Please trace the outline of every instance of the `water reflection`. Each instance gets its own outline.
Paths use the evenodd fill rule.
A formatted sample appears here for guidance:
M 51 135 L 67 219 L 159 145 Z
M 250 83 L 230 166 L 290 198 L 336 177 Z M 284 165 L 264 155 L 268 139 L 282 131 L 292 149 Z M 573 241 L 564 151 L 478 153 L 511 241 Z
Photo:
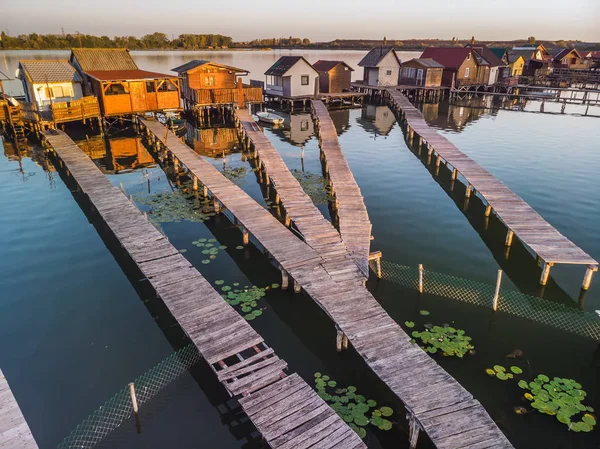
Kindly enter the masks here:
M 155 166 L 155 162 L 144 146 L 140 137 L 131 137 L 105 138 L 100 135 L 89 137 L 85 140 L 77 142 L 79 147 L 93 160 L 96 161 L 101 170 L 106 174 L 117 174 L 143 168 Z
M 314 126 L 311 114 L 307 112 L 290 114 L 279 111 L 277 111 L 277 114 L 284 118 L 283 126 L 276 127 L 272 126 L 270 127 L 274 134 L 278 136 L 283 141 L 298 147 L 304 147 L 309 140 L 314 136 Z
M 386 106 L 368 104 L 362 109 L 361 118 L 356 120 L 360 126 L 375 137 L 380 136 L 387 137 L 396 123 L 396 118 L 390 109 Z
M 198 153 L 198 154 L 211 157 L 221 156 L 236 152 L 240 149 L 236 130 L 232 127 L 197 128 L 192 124 L 186 121 L 186 133 L 185 137 L 186 143 Z
M 461 105 L 452 105 L 447 99 L 443 100 L 438 103 L 428 103 L 420 104 L 419 108 L 428 124 L 434 128 L 459 132 L 463 131 L 469 124 L 475 122 L 485 115 L 495 115 L 498 111 L 486 111 L 485 108 L 491 107 L 492 97 L 483 97 L 469 100 L 469 106 Z

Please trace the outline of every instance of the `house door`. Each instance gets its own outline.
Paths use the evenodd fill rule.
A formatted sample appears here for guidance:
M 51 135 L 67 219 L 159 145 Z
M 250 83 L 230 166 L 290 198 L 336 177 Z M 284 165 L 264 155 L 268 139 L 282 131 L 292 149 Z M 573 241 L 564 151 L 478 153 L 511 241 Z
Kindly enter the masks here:
M 424 83 L 424 73 L 423 69 L 417 69 L 416 79 L 416 83 L 417 85 L 422 86 Z
M 132 112 L 143 111 L 147 110 L 146 99 L 146 91 L 144 82 L 129 82 L 131 104 L 132 106 Z
M 287 76 L 282 78 L 283 90 L 283 96 L 292 96 L 291 80 L 291 76 Z

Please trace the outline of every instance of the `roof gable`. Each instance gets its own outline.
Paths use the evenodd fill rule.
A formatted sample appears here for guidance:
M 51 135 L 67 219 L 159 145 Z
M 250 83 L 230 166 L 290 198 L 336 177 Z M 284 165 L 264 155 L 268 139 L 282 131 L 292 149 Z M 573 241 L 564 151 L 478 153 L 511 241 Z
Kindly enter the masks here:
M 283 76 L 294 66 L 301 61 L 307 64 L 314 72 L 319 73 L 304 57 L 300 56 L 283 56 L 272 65 L 265 73 L 265 75 L 276 76 Z
M 491 67 L 506 66 L 505 62 L 500 59 L 493 51 L 486 46 L 482 44 L 475 44 L 471 45 L 465 45 L 471 48 L 480 56 L 488 62 Z
M 580 59 L 583 59 L 581 55 L 579 53 L 575 48 L 570 49 L 566 48 L 557 53 L 554 57 L 554 61 L 559 61 L 564 58 L 568 56 L 569 54 L 574 53 L 575 56 Z
M 171 70 L 178 73 L 184 73 L 188 72 L 193 71 L 198 68 L 208 65 L 220 68 L 227 70 L 231 72 L 240 73 L 250 73 L 248 70 L 211 62 L 206 60 L 193 60 L 172 69 Z
M 81 78 L 72 65 L 66 60 L 24 60 L 19 62 L 20 66 L 26 74 L 29 80 L 34 83 L 46 83 L 69 82 L 81 82 Z
M 364 67 L 377 67 L 380 62 L 391 52 L 393 53 L 393 56 L 396 60 L 399 66 L 401 66 L 401 61 L 398 57 L 393 47 L 384 47 L 382 46 L 373 48 L 368 52 L 358 64 L 359 66 Z
M 421 59 L 426 58 L 431 58 L 444 66 L 444 68 L 457 70 L 464 62 L 472 51 L 471 48 L 460 47 L 442 48 L 428 47 L 421 56 Z
M 100 48 L 84 49 L 80 48 L 71 50 L 71 54 L 70 61 L 77 64 L 84 72 L 93 71 L 126 70 L 139 70 L 139 68 L 131 56 L 128 49 L 98 49 Z
M 319 72 L 328 72 L 336 67 L 341 64 L 347 67 L 350 71 L 355 71 L 348 64 L 343 61 L 335 61 L 323 60 L 319 60 L 313 64 L 313 67 Z
M 429 58 L 415 58 L 411 60 L 404 63 L 404 66 L 411 65 L 417 65 L 424 68 L 439 68 L 443 69 L 444 67 L 443 65 L 433 59 Z

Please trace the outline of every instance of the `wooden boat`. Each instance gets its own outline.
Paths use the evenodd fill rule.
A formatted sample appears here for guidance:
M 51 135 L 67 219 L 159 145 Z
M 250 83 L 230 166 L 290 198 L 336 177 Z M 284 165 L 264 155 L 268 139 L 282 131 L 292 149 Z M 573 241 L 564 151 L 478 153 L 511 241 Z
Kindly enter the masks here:
M 281 124 L 284 122 L 284 118 L 270 112 L 259 112 L 256 114 L 260 121 L 276 125 Z

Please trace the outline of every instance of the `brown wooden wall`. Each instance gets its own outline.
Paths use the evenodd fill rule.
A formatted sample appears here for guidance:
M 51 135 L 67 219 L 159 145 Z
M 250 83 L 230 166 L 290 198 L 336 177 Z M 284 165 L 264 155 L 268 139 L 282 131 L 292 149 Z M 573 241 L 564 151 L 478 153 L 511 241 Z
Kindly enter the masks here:
M 211 66 L 207 67 L 202 66 L 202 67 L 187 72 L 188 83 L 190 88 L 197 89 L 231 88 L 236 86 L 236 73 L 230 73 L 226 70 L 219 69 Z M 206 83 L 207 78 L 214 78 L 214 84 L 211 85 Z
M 425 84 L 426 87 L 437 87 L 441 86 L 443 69 L 441 68 L 429 68 L 426 73 L 426 77 Z
M 346 66 L 342 64 L 338 64 L 337 66 L 332 69 L 329 73 L 329 93 L 338 93 L 350 90 L 351 78 L 351 70 L 345 70 Z
M 479 66 L 476 61 L 475 56 L 474 58 L 473 54 L 470 60 L 465 59 L 463 63 L 459 68 L 457 73 L 456 84 L 487 84 L 488 78 L 489 80 L 490 70 L 488 66 Z M 469 69 L 469 76 L 465 77 L 467 66 Z

